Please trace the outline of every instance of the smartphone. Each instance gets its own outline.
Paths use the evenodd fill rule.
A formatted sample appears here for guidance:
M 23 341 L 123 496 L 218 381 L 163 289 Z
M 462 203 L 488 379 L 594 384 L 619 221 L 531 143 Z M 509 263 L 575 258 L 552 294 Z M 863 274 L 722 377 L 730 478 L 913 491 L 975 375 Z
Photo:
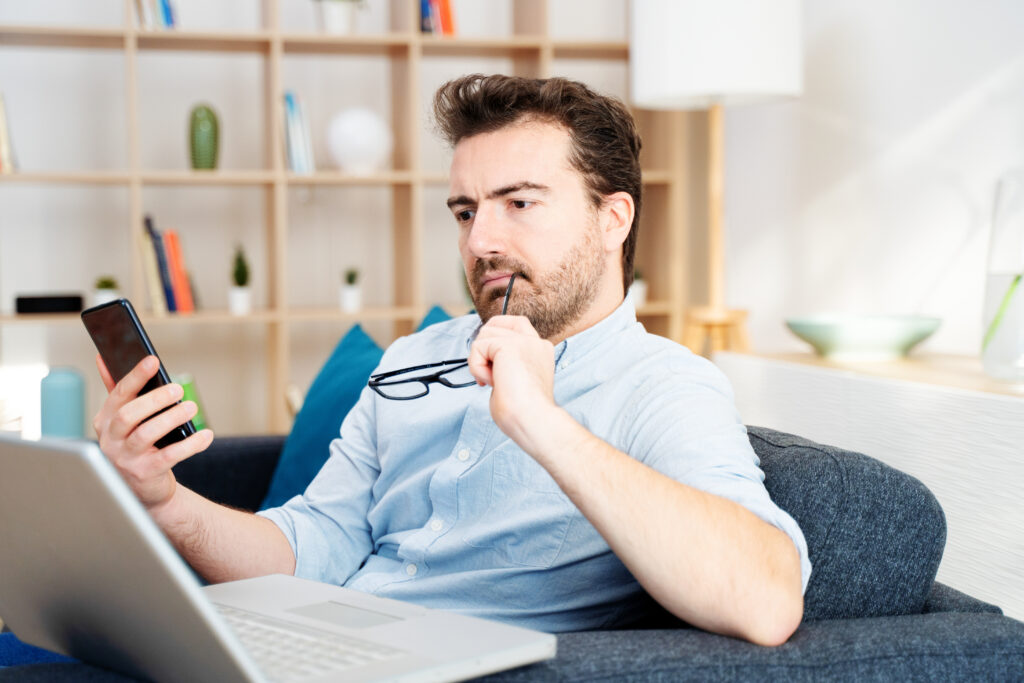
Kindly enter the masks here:
M 153 355 L 159 357 L 130 302 L 122 298 L 86 310 L 81 313 L 82 320 L 100 355 L 115 382 L 119 382 L 127 374 L 146 356 Z M 178 442 L 197 432 L 191 421 L 187 421 L 156 441 L 155 445 L 159 448 Z M 150 379 L 138 394 L 140 395 L 172 382 L 161 360 L 157 375 Z M 161 411 L 146 419 L 150 419 L 165 411 Z

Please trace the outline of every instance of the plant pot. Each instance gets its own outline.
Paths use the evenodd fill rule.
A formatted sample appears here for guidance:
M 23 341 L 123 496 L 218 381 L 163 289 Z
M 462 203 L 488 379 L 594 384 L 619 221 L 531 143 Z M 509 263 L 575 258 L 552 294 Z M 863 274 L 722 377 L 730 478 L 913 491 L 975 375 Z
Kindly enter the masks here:
M 217 116 L 213 109 L 206 105 L 198 105 L 191 111 L 189 132 L 191 168 L 198 170 L 215 170 L 217 166 L 219 147 L 219 125 Z
M 93 306 L 98 306 L 120 298 L 120 294 L 118 290 L 105 288 L 102 288 L 93 290 L 92 303 Z
M 630 292 L 632 296 L 636 309 L 639 309 L 646 305 L 648 285 L 644 280 L 634 280 L 630 287 Z
M 242 287 L 232 286 L 229 291 L 229 310 L 232 315 L 240 316 L 249 314 L 252 310 L 251 291 L 251 287 Z
M 317 4 L 319 8 L 320 24 L 324 32 L 332 34 L 350 34 L 355 32 L 357 3 L 351 0 L 319 0 Z
M 362 307 L 361 286 L 357 285 L 342 284 L 339 290 L 339 304 L 342 311 L 348 313 L 358 312 Z

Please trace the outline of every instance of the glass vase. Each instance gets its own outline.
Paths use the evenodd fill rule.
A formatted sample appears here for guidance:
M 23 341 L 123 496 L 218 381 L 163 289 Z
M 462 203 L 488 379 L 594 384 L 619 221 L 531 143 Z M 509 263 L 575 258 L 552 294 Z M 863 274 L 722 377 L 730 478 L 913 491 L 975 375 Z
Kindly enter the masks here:
M 1024 268 L 1024 167 L 1005 174 L 1000 178 L 996 191 L 989 246 L 983 322 L 982 359 L 985 372 L 993 378 L 1006 381 L 1024 383 Z

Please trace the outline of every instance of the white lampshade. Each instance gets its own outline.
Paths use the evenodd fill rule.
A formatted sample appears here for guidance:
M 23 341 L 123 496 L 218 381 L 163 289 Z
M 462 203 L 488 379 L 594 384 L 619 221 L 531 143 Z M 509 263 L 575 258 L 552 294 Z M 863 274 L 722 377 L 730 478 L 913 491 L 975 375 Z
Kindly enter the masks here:
M 802 67 L 801 0 L 631 0 L 630 70 L 632 102 L 638 107 L 652 109 L 705 109 L 714 104 L 744 104 L 800 94 L 803 80 Z

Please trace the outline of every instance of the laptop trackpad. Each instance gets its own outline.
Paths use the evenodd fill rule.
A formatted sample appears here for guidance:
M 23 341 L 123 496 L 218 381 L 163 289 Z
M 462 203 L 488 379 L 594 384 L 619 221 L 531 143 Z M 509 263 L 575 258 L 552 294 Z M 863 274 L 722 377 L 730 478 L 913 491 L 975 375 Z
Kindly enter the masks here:
M 292 608 L 286 611 L 302 616 L 322 621 L 346 628 L 367 628 L 391 623 L 402 620 L 402 618 L 333 601 L 328 601 Z

